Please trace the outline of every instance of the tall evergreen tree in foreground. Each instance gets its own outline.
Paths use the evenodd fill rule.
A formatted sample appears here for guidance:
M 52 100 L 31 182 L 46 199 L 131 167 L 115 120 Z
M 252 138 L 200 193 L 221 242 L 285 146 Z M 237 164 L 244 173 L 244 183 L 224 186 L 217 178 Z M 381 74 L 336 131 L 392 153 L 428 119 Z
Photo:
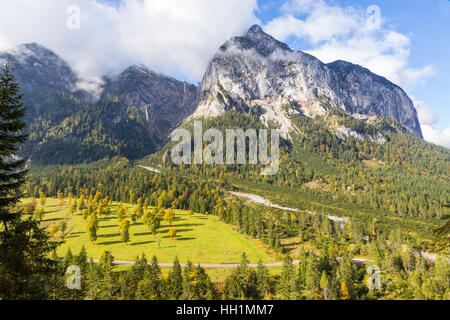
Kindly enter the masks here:
M 8 66 L 3 66 L 0 78 L 0 299 L 40 299 L 47 298 L 49 292 L 48 283 L 53 271 L 54 262 L 47 258 L 56 246 L 55 244 L 50 242 L 48 233 L 39 227 L 39 223 L 31 218 L 23 219 L 21 210 L 16 207 L 23 195 L 21 191 L 21 187 L 25 181 L 26 173 L 25 167 L 26 159 L 17 159 L 19 144 L 24 142 L 28 136 L 23 134 L 26 125 L 22 120 L 27 110 L 22 103 L 23 96 L 19 93 L 19 88 Z
M 19 144 L 24 142 L 28 136 L 21 134 L 25 128 L 25 123 L 21 120 L 25 115 L 26 109 L 21 102 L 23 96 L 19 94 L 19 90 L 18 86 L 14 81 L 14 76 L 11 74 L 8 66 L 3 66 L 0 78 L 0 198 L 0 220 L 3 225 L 4 230 L 8 231 L 9 225 L 12 221 L 18 219 L 19 215 L 11 210 L 18 202 L 22 196 L 19 189 L 25 181 L 26 172 L 24 169 L 26 159 L 16 160 L 17 153 Z

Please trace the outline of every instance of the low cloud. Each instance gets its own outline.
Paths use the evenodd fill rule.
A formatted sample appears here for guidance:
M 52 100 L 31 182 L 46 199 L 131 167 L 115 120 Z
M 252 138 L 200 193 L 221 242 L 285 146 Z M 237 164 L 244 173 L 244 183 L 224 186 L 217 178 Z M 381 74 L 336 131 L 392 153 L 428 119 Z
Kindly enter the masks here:
M 423 134 L 425 140 L 432 143 L 446 147 L 450 149 L 450 128 L 447 128 L 443 130 L 440 130 L 432 126 L 426 125 L 421 125 Z
M 419 100 L 418 101 L 414 100 L 414 97 L 412 97 L 416 109 L 418 113 L 419 121 L 422 125 L 427 125 L 431 126 L 436 125 L 439 121 L 439 115 L 437 111 L 432 108 L 428 106 L 423 102 Z
M 209 60 L 221 44 L 232 36 L 245 32 L 251 24 L 259 22 L 254 13 L 257 8 L 257 0 L 192 0 L 188 1 L 168 0 L 128 0 L 115 7 L 90 0 L 2 0 L 1 8 L 4 14 L 0 20 L 0 50 L 9 46 L 5 44 L 16 44 L 28 42 L 36 42 L 49 48 L 64 58 L 82 77 L 94 79 L 100 75 L 119 72 L 131 64 L 142 63 L 155 70 L 195 82 L 200 80 Z M 80 28 L 67 28 L 68 18 L 73 18 L 74 11 L 67 9 L 74 5 L 80 8 L 81 12 Z
M 414 97 L 412 97 L 416 108 L 418 113 L 419 121 L 420 122 L 423 134 L 425 140 L 438 145 L 444 146 L 450 149 L 450 127 L 443 130 L 436 129 L 436 125 L 439 123 L 439 113 L 434 109 L 423 102 L 419 100 L 414 100 Z

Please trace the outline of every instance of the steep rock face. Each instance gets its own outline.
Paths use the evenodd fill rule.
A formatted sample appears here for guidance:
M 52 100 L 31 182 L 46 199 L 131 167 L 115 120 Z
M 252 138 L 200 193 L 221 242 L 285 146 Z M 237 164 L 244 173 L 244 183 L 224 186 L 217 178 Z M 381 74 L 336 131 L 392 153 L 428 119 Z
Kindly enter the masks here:
M 404 126 L 417 136 L 422 137 L 422 133 L 418 119 L 417 112 L 411 100 L 403 90 L 383 77 L 373 74 L 369 70 L 357 65 L 344 61 L 339 60 L 327 65 L 334 71 L 337 77 L 336 82 L 338 85 L 338 93 L 342 100 L 347 112 L 362 114 L 369 114 L 371 113 L 398 120 Z
M 91 94 L 78 88 L 78 79 L 67 63 L 52 51 L 36 43 L 20 44 L 8 51 L 0 52 L 0 65 L 8 64 L 11 68 L 11 70 L 20 86 L 20 90 L 24 95 L 24 103 L 28 108 L 28 112 L 25 119 L 29 126 L 35 119 L 39 118 L 48 120 L 59 121 L 79 110 L 79 106 L 70 98 L 72 96 L 81 99 L 91 99 Z
M 200 86 L 200 102 L 193 116 L 217 116 L 231 108 L 246 108 L 259 107 L 262 121 L 279 123 L 283 136 L 289 136 L 292 125 L 285 121 L 286 114 L 280 110 L 283 105 L 294 105 L 305 115 L 311 117 L 325 114 L 328 107 L 337 107 L 351 113 L 374 114 L 384 117 L 393 117 L 406 127 L 412 133 L 422 137 L 415 110 L 410 99 L 399 87 L 361 67 L 349 64 L 351 68 L 338 62 L 327 65 L 310 55 L 300 51 L 292 51 L 288 46 L 265 34 L 259 26 L 253 26 L 244 36 L 233 38 L 222 46 L 209 65 Z
M 156 140 L 156 144 L 160 144 L 164 142 L 175 126 L 194 111 L 197 99 L 197 86 L 171 78 L 154 72 L 140 66 L 132 66 L 116 77 L 105 78 L 105 83 L 101 98 L 117 98 L 129 114 L 134 107 L 139 110 L 141 118 L 150 135 Z

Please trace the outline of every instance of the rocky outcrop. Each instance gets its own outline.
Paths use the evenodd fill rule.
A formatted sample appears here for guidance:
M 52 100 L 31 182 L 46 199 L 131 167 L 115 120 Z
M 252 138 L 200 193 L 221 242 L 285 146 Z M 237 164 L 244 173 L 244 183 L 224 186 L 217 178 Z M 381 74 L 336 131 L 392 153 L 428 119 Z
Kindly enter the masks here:
M 401 88 L 361 67 L 345 62 L 339 61 L 326 65 L 316 58 L 304 52 L 291 50 L 288 46 L 268 35 L 258 26 L 254 26 L 243 36 L 233 38 L 221 46 L 220 50 L 211 61 L 200 85 L 200 101 L 194 116 L 217 116 L 229 109 L 258 104 L 262 112 L 261 117 L 264 122 L 272 121 L 279 124 L 283 132 L 290 130 L 290 124 L 283 119 L 286 115 L 267 108 L 278 109 L 287 104 L 297 106 L 304 115 L 312 117 L 326 114 L 326 110 L 331 107 L 340 108 L 350 113 L 373 114 L 382 117 L 395 118 L 413 134 L 422 137 L 416 111 L 411 101 Z M 273 106 L 274 101 L 278 101 L 279 106 Z
M 160 144 L 164 142 L 174 127 L 195 110 L 197 98 L 197 86 L 184 82 L 153 72 L 142 66 L 131 66 L 118 76 L 106 78 L 101 97 L 102 99 L 109 98 L 117 98 L 129 112 L 132 107 L 137 108 L 140 112 L 144 123 L 151 137 L 155 139 L 156 144 Z
M 327 65 L 335 72 L 336 82 L 338 85 L 337 91 L 347 111 L 351 113 L 362 114 L 373 114 L 396 119 L 411 132 L 422 138 L 422 134 L 417 113 L 412 101 L 400 87 L 392 83 L 383 77 L 379 76 L 360 66 L 344 61 L 339 60 Z

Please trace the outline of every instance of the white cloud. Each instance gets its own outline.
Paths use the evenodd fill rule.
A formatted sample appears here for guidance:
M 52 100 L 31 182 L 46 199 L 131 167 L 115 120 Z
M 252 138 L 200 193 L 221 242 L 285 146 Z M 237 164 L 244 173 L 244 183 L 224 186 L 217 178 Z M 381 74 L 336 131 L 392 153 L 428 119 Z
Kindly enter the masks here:
M 83 76 L 90 77 L 119 72 L 131 64 L 142 63 L 157 71 L 187 78 L 192 81 L 200 80 L 208 62 L 219 46 L 233 35 L 244 33 L 251 24 L 259 22 L 254 13 L 257 8 L 257 0 L 192 0 L 188 1 L 168 0 L 127 0 L 116 8 L 89 0 L 3 0 L 1 5 L 3 14 L 0 20 L 0 50 L 5 41 L 1 39 L 7 36 L 9 41 L 15 43 L 36 42 L 49 48 L 62 56 Z M 67 8 L 75 4 L 81 8 L 81 29 L 70 30 L 66 27 L 68 17 Z
M 12 49 L 10 48 L 14 46 L 5 38 L 7 37 L 5 37 L 0 34 L 0 51 L 1 51 Z
M 313 43 L 331 39 L 337 36 L 344 36 L 349 34 L 361 24 L 366 22 L 358 15 L 358 11 L 351 7 L 344 8 L 336 6 L 328 6 L 323 0 L 293 0 L 287 2 L 282 6 L 281 10 L 284 14 L 284 16 L 279 17 L 268 23 L 266 28 L 275 38 L 285 39 L 289 36 L 306 37 Z M 307 16 L 304 20 L 295 17 L 296 14 Z
M 412 90 L 416 85 L 423 83 L 435 73 L 433 67 L 429 65 L 418 68 L 409 67 L 408 62 L 410 54 L 410 38 L 398 32 L 384 28 L 382 16 L 378 16 L 371 12 L 369 16 L 365 10 L 353 6 L 343 7 L 329 5 L 325 0 L 288 0 L 283 7 L 284 15 L 269 22 L 265 28 L 268 32 L 282 40 L 286 40 L 292 36 L 309 41 L 313 49 L 306 51 L 327 63 L 340 59 L 352 62 L 361 65 L 401 86 L 408 91 Z
M 439 115 L 437 111 L 432 108 L 428 106 L 423 102 L 419 100 L 415 101 L 413 96 L 412 98 L 416 109 L 418 113 L 419 121 L 422 125 L 427 125 L 432 126 L 437 124 L 439 120 Z
M 450 149 L 450 128 L 447 128 L 443 130 L 440 130 L 432 126 L 427 125 L 423 125 L 421 126 L 423 134 L 425 140 L 433 143 L 439 145 L 444 146 Z
M 414 100 L 414 97 L 412 97 L 413 101 L 418 113 L 419 121 L 420 122 L 423 134 L 425 140 L 432 143 L 450 148 L 450 127 L 443 130 L 438 130 L 435 126 L 439 121 L 439 113 L 434 109 L 428 106 L 422 101 L 418 100 Z

